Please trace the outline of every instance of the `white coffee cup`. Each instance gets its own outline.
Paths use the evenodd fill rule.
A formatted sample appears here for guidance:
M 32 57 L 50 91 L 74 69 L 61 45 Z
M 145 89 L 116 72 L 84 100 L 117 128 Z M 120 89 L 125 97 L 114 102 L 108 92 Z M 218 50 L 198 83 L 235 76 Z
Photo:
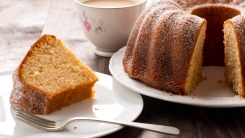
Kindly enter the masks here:
M 124 3 L 116 5 L 112 5 L 114 1 L 119 2 L 124 0 L 74 0 L 77 6 L 79 16 L 85 36 L 95 45 L 94 50 L 95 54 L 100 56 L 109 57 L 113 55 L 117 51 L 121 48 L 126 45 L 129 35 L 137 19 L 145 7 L 147 0 L 126 0 L 127 1 L 132 3 L 128 5 L 123 5 Z M 88 2 L 92 2 L 94 1 L 100 1 L 100 4 L 94 5 Z M 112 2 L 111 6 L 102 2 Z

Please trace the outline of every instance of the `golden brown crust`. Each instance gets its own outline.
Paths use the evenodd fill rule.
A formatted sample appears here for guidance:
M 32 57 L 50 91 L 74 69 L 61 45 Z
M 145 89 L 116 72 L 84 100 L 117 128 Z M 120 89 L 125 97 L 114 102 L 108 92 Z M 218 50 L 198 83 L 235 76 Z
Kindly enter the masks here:
M 244 3 L 245 3 L 244 0 L 172 0 L 178 3 L 180 5 L 185 9 L 187 9 L 197 6 L 205 4 L 216 4 L 225 5 L 223 4 L 232 5 L 236 5 L 241 7 L 245 6 Z
M 183 12 L 182 9 L 177 6 L 175 2 L 169 1 L 168 0 L 167 4 L 162 1 L 162 5 L 155 8 L 148 8 L 142 15 L 146 17 L 140 17 L 136 24 L 140 28 L 136 28 L 133 30 L 128 42 L 123 61 L 124 69 L 128 73 L 130 77 L 136 78 L 148 85 L 156 88 L 177 93 L 184 94 L 186 93 L 184 87 L 185 82 L 188 69 L 196 41 L 200 30 L 200 26 L 203 24 L 204 20 L 196 16 Z M 135 30 L 137 31 L 135 34 Z
M 130 35 L 123 59 L 123 66 L 124 70 L 130 77 L 138 79 L 151 87 L 182 94 L 186 94 L 184 87 L 190 62 L 200 29 L 203 23 L 207 21 L 208 27 L 206 32 L 207 36 L 205 40 L 204 49 L 204 65 L 224 65 L 223 34 L 222 29 L 224 21 L 240 14 L 243 14 L 239 7 L 245 7 L 245 2 L 242 0 L 196 0 L 191 1 L 183 0 L 158 0 L 146 9 L 138 19 Z

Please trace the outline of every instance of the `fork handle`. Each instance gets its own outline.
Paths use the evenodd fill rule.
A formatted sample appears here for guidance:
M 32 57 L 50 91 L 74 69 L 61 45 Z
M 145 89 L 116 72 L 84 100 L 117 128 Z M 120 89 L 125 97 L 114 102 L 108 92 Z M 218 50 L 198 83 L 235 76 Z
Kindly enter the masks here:
M 91 118 L 76 117 L 69 121 L 71 122 L 75 121 L 79 121 L 79 120 L 83 121 L 87 120 L 88 121 L 92 121 L 108 123 L 120 125 L 131 127 L 140 128 L 140 129 L 144 129 L 156 132 L 168 134 L 177 135 L 180 133 L 179 129 L 175 127 L 160 125 L 150 124 L 135 122 L 116 121 L 112 120 L 108 120 L 92 118 Z

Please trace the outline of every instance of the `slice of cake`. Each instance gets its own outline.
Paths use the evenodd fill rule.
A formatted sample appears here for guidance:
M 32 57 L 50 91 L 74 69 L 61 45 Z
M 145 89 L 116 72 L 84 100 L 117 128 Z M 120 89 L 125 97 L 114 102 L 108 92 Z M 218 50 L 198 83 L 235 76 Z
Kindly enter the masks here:
M 33 44 L 21 63 L 14 73 L 13 76 L 13 89 L 10 98 L 10 102 L 13 108 L 17 110 L 21 110 L 32 113 L 37 114 L 48 114 L 52 112 L 61 108 L 94 96 L 94 85 L 98 79 L 94 72 L 75 56 L 71 51 L 66 48 L 62 42 L 52 35 L 43 35 L 37 42 Z
M 244 39 L 245 33 L 245 29 L 239 29 L 239 26 L 244 26 L 245 22 L 245 18 L 243 17 L 239 18 L 237 17 L 232 18 L 234 19 L 228 20 L 224 23 L 224 40 L 225 48 L 224 46 L 225 56 L 225 74 L 226 84 L 232 87 L 233 87 L 233 89 L 240 97 L 244 97 L 245 95 L 245 80 L 244 82 L 245 74 L 245 68 L 244 55 L 245 43 Z

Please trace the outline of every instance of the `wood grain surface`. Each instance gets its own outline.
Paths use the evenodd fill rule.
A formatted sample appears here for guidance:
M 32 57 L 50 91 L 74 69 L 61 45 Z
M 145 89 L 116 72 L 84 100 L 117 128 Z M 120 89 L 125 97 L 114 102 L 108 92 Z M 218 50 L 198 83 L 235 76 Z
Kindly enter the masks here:
M 31 44 L 43 34 L 54 34 L 59 38 L 82 60 L 95 71 L 110 74 L 108 67 L 110 58 L 106 58 L 97 56 L 93 53 L 93 44 L 88 41 L 83 34 L 74 4 L 73 0 L 44 0 L 40 1 L 34 0 L 33 1 L 27 0 L 17 1 L 19 0 L 1 0 L 0 5 L 0 71 L 16 68 L 19 63 Z M 180 129 L 180 136 L 175 136 L 167 135 L 134 128 L 129 128 L 127 127 L 112 134 L 103 137 L 107 138 L 159 138 L 170 137 L 193 138 L 218 138 L 216 137 L 225 138 L 240 138 L 245 137 L 245 108 L 207 108 L 190 106 L 168 102 L 152 98 L 143 95 L 144 105 L 143 111 L 136 121 L 140 122 L 174 126 Z

